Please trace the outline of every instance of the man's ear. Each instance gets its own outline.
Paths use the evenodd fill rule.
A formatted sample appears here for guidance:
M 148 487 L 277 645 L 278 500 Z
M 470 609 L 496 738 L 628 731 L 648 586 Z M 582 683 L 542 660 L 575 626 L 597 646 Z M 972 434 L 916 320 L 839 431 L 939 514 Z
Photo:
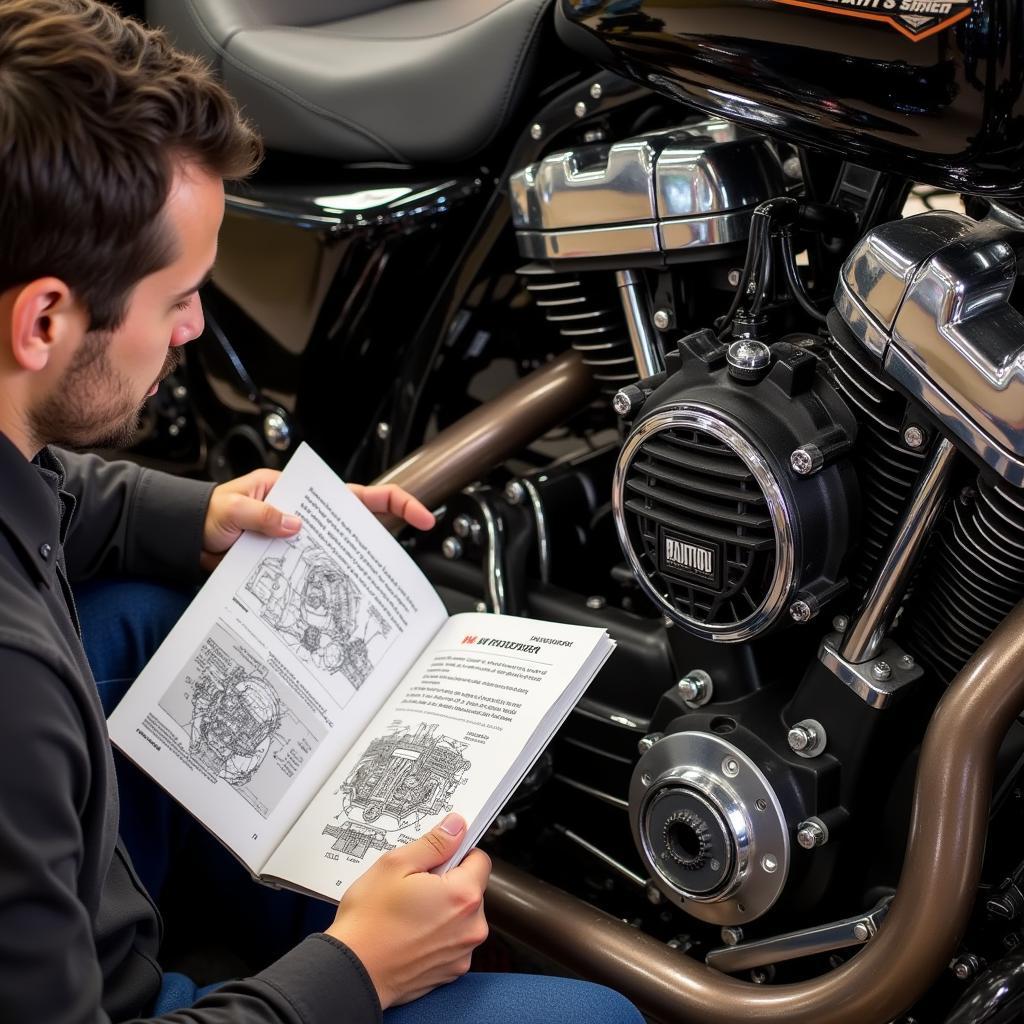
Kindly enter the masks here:
M 66 284 L 58 278 L 48 277 L 38 279 L 18 287 L 11 309 L 11 349 L 16 364 L 26 371 L 43 371 L 53 359 L 75 349 L 88 328 L 88 318 Z

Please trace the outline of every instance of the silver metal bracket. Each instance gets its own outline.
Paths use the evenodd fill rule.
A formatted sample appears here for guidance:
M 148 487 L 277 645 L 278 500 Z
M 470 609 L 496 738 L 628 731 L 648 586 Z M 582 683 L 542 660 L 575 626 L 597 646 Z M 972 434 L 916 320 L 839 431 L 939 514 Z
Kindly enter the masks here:
M 715 949 L 706 953 L 705 962 L 725 974 L 864 944 L 873 936 L 888 910 L 892 897 L 886 897 L 867 913 L 853 916 L 839 921 L 768 938 Z
M 842 642 L 842 634 L 831 633 L 823 640 L 818 657 L 822 664 L 836 675 L 839 680 L 871 707 L 881 709 L 892 703 L 906 686 L 920 679 L 925 672 L 898 644 L 889 639 L 885 640 L 874 658 L 859 664 L 852 663 L 844 659 L 839 652 Z

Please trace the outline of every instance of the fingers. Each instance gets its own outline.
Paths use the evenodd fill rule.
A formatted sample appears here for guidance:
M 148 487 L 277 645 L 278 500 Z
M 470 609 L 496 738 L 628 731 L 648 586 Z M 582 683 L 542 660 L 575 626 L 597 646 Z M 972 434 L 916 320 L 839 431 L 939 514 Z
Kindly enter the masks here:
M 459 814 L 449 814 L 441 823 L 413 842 L 394 851 L 390 856 L 391 865 L 397 865 L 404 874 L 429 871 L 444 864 L 454 855 L 465 832 L 466 821 Z
M 349 484 L 350 488 L 369 510 L 376 514 L 389 514 L 400 518 L 413 527 L 424 530 L 430 529 L 434 525 L 435 517 L 419 500 L 400 487 L 394 484 L 371 486 Z
M 449 880 L 465 884 L 474 888 L 482 893 L 486 889 L 491 871 L 491 861 L 487 854 L 478 849 L 474 849 L 464 858 L 460 864 L 448 873 Z
M 294 535 L 301 527 L 301 521 L 297 516 L 286 514 L 275 507 L 261 500 L 244 495 L 237 495 L 226 508 L 226 526 L 242 531 L 247 530 L 254 531 L 269 537 L 284 537 Z

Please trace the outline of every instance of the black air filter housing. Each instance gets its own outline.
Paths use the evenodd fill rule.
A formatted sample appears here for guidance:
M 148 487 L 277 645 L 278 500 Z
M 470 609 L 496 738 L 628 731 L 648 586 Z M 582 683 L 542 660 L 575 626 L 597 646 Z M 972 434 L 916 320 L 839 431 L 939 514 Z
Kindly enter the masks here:
M 843 562 L 852 539 L 859 502 L 854 475 L 847 456 L 857 429 L 853 416 L 829 380 L 827 369 L 811 348 L 782 341 L 760 351 L 766 363 L 755 371 L 728 365 L 727 351 L 711 332 L 703 331 L 682 340 L 664 379 L 649 393 L 618 460 L 613 488 L 613 509 L 622 547 L 638 581 L 662 612 L 696 635 L 717 641 L 740 642 L 761 634 L 780 619 L 806 621 L 843 589 Z M 806 454 L 792 468 L 791 457 L 798 448 Z

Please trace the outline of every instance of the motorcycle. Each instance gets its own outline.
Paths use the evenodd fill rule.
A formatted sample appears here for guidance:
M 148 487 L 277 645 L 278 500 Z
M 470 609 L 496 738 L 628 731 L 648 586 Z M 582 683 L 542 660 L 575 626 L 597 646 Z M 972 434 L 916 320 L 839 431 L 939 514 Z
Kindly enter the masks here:
M 272 154 L 256 179 L 231 191 L 214 282 L 203 293 L 207 334 L 155 400 L 136 458 L 221 479 L 283 460 L 306 439 L 347 479 L 400 483 L 438 510 L 438 527 L 424 538 L 402 538 L 452 610 L 486 609 L 607 627 L 619 649 L 491 829 L 490 922 L 529 953 L 620 989 L 657 1021 L 992 1024 L 1019 1019 L 1024 858 L 1018 844 L 1024 784 L 1024 325 L 1017 271 L 1024 244 L 1024 20 L 1010 0 L 547 0 L 290 3 L 149 0 L 145 16 L 212 61 L 263 131 Z M 907 195 L 923 184 L 951 198 L 950 206 L 906 216 Z

